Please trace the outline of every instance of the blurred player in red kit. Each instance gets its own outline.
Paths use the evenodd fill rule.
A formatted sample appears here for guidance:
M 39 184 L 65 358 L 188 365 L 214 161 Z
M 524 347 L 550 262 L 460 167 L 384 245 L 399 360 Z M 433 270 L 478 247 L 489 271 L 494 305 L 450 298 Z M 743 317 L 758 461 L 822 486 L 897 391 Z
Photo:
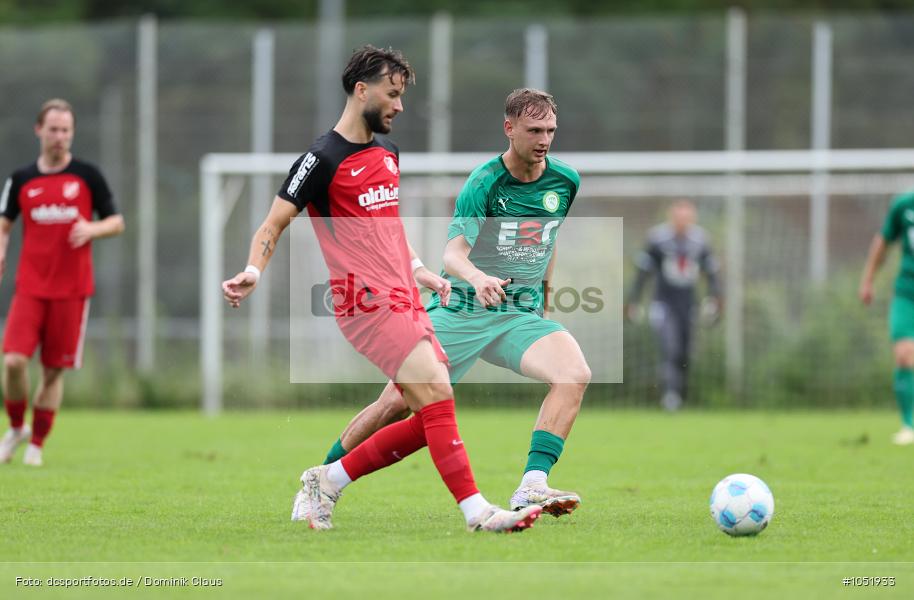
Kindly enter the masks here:
M 119 235 L 124 229 L 123 217 L 116 211 L 108 185 L 96 167 L 74 157 L 71 152 L 75 123 L 74 111 L 68 102 L 55 98 L 42 105 L 34 130 L 40 144 L 40 155 L 36 161 L 14 172 L 6 181 L 0 194 L 0 277 L 5 276 L 7 250 L 14 221 L 22 214 L 23 241 L 13 296 L 3 335 L 3 383 L 4 403 L 11 427 L 0 441 L 0 462 L 9 462 L 19 445 L 28 441 L 23 463 L 33 466 L 42 465 L 42 448 L 63 398 L 63 370 L 80 367 L 90 299 L 94 291 L 91 244 L 94 239 Z M 28 362 L 39 345 L 41 350 L 42 375 L 33 399 L 32 428 L 24 423 L 29 393 Z

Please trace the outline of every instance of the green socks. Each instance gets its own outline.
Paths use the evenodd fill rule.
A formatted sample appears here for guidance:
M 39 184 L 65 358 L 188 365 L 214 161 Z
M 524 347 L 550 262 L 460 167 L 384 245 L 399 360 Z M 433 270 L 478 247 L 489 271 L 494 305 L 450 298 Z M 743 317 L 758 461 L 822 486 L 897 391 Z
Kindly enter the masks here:
M 914 371 L 908 369 L 896 368 L 894 372 L 894 389 L 900 413 L 902 423 L 907 427 L 914 428 Z
M 348 453 L 341 445 L 341 439 L 338 439 L 334 444 L 328 453 L 323 464 L 330 464 L 340 459 Z
M 525 472 L 534 471 L 542 471 L 548 475 L 549 471 L 559 458 L 563 450 L 564 444 L 563 439 L 549 432 L 542 430 L 535 430 L 532 435 L 531 443 Z

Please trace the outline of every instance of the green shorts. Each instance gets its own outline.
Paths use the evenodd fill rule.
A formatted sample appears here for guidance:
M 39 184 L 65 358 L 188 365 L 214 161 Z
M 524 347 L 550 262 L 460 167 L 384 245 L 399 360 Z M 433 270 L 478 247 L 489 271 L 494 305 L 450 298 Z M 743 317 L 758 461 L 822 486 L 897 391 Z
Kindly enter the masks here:
M 896 295 L 892 300 L 890 308 L 889 325 L 891 338 L 894 343 L 902 339 L 914 339 L 914 301 L 905 297 Z
M 436 336 L 446 351 L 450 364 L 450 378 L 452 383 L 457 383 L 473 365 L 478 358 L 521 374 L 520 365 L 523 354 L 537 340 L 553 332 L 566 330 L 561 324 L 544 318 L 533 312 L 468 311 L 453 311 L 439 306 L 431 309 L 428 313 L 434 327 Z

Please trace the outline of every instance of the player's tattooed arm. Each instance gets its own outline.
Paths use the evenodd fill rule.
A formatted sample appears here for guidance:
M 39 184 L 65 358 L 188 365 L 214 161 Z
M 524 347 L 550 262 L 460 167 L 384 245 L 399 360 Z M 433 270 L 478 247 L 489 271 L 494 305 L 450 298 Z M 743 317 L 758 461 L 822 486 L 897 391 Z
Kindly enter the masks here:
M 273 227 L 269 225 L 264 225 L 260 231 L 261 237 L 260 244 L 262 247 L 261 257 L 270 258 L 275 250 L 278 239 L 278 234 L 275 232 Z
M 255 233 L 251 243 L 248 264 L 255 266 L 263 272 L 276 250 L 281 235 L 290 222 L 298 213 L 297 206 L 277 196 L 274 200 L 270 210 L 264 221 Z
M 268 216 L 252 237 L 248 259 L 248 267 L 231 279 L 224 281 L 222 285 L 224 297 L 232 307 L 237 307 L 253 290 L 275 251 L 279 238 L 284 230 L 299 211 L 295 205 L 279 197 L 275 197 Z

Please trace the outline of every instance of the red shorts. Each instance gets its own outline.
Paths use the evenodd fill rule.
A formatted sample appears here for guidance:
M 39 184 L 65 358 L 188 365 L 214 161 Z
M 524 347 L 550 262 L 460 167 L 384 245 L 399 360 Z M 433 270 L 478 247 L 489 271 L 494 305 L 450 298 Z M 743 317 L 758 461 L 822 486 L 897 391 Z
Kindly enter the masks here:
M 80 368 L 82 358 L 82 351 L 90 303 L 89 298 L 57 299 L 42 299 L 23 294 L 15 293 L 7 316 L 3 340 L 3 352 L 21 354 L 31 358 L 37 346 L 41 345 L 41 365 L 52 368 Z
M 439 361 L 448 365 L 448 358 L 443 348 L 435 336 L 433 327 L 426 311 L 421 306 L 404 312 L 387 311 L 351 316 L 337 316 L 337 321 L 343 334 L 356 350 L 365 356 L 393 381 L 406 358 L 422 339 L 429 339 L 432 344 Z

